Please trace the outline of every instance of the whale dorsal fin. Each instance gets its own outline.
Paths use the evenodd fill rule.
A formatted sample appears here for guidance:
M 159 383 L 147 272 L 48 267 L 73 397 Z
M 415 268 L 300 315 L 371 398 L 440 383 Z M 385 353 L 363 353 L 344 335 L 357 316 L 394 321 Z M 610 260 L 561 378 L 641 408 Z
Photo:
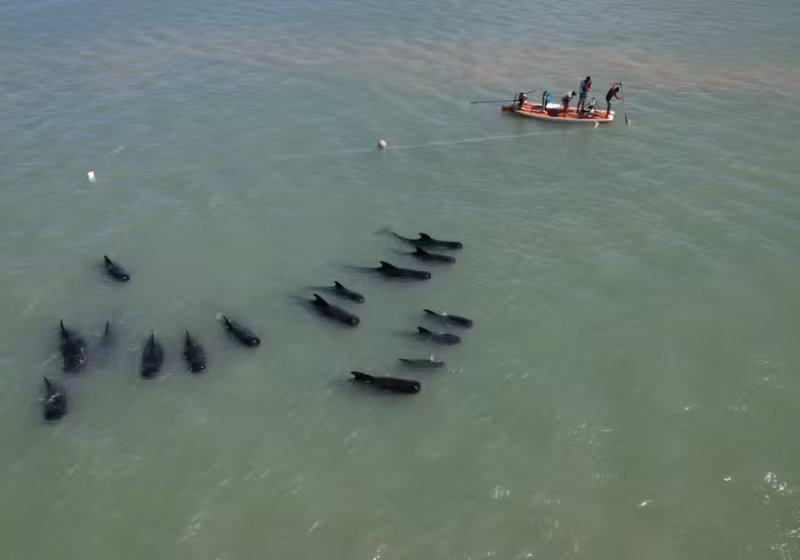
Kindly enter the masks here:
M 387 268 L 394 269 L 397 268 L 393 265 L 384 261 L 379 261 L 381 265 L 381 268 Z
M 432 310 L 428 309 L 423 309 L 424 312 L 429 315 L 437 316 L 440 315 L 436 312 Z
M 426 250 L 421 247 L 417 246 L 415 246 L 415 254 L 422 255 L 427 255 L 429 254 Z
M 108 256 L 104 255 L 103 257 L 106 265 L 110 265 L 113 264 L 111 260 Z
M 222 315 L 222 318 L 225 324 L 229 329 L 232 328 L 232 325 L 229 319 L 224 315 Z
M 417 328 L 419 333 L 422 334 L 432 334 L 431 331 L 423 327 L 419 326 Z
M 351 373 L 354 377 L 356 380 L 361 381 L 368 382 L 372 380 L 374 378 L 371 375 L 356 371 L 351 371 Z
M 421 239 L 429 240 L 432 239 L 431 236 L 426 233 L 422 232 L 420 232 L 419 235 Z
M 315 303 L 318 303 L 327 305 L 328 303 L 326 300 L 319 295 L 315 293 L 313 295 L 315 299 Z
M 335 287 L 341 289 L 346 289 L 339 281 L 335 281 L 334 284 Z
M 54 389 L 52 384 L 49 379 L 45 376 L 43 376 L 43 378 L 48 394 L 54 393 Z

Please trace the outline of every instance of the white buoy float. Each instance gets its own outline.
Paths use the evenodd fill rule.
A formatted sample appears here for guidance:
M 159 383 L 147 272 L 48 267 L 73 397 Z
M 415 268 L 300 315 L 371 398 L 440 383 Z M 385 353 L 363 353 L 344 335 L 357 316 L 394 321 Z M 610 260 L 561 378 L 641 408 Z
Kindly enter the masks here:
M 385 149 L 387 146 L 387 142 L 383 139 L 379 139 L 377 143 L 378 147 L 381 149 Z
M 90 171 L 87 173 L 87 177 L 89 181 L 89 182 L 94 183 L 96 182 L 96 177 L 94 171 Z

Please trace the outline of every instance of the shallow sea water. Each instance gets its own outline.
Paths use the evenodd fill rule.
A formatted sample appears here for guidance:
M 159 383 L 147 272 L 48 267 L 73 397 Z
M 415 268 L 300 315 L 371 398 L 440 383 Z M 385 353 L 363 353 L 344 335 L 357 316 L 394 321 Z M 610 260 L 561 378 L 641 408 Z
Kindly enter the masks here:
M 800 558 L 800 456 L 796 444 L 800 315 L 799 70 L 796 3 L 588 2 L 568 6 L 491 2 L 211 2 L 0 1 L 0 353 L 0 542 L 8 558 L 223 559 L 279 558 L 450 559 L 503 558 L 673 559 Z M 502 115 L 497 105 L 469 105 L 543 85 L 559 96 L 590 72 L 599 98 L 614 79 L 625 81 L 626 104 L 609 127 L 565 127 Z M 419 231 L 465 243 L 456 265 L 431 267 L 434 279 L 422 284 L 388 282 L 360 269 L 384 260 L 415 267 L 386 228 L 411 236 Z M 299 301 L 336 278 L 365 294 L 359 329 L 349 331 L 321 320 Z M 450 310 L 476 320 L 459 347 L 434 348 L 411 337 L 425 307 Z M 61 317 L 92 343 L 87 370 L 71 378 L 60 372 L 56 327 Z M 372 393 L 346 382 L 352 369 L 420 379 L 424 390 L 413 399 Z M 43 374 L 67 384 L 72 411 L 57 425 L 43 426 L 37 401 Z M 149 383 L 137 375 L 141 345 L 152 329 L 167 348 L 166 375 Z M 206 347 L 210 369 L 200 377 L 188 374 L 180 356 L 181 333 L 188 327 Z M 214 318 L 221 312 L 236 317 L 262 336 L 257 351 L 231 345 Z M 448 359 L 447 371 L 408 373 L 396 359 L 433 353 Z M 127 285 L 111 284 L 97 268 L 103 253 L 121 261 L 134 277 Z M 119 333 L 118 345 L 105 353 L 94 346 L 107 319 Z

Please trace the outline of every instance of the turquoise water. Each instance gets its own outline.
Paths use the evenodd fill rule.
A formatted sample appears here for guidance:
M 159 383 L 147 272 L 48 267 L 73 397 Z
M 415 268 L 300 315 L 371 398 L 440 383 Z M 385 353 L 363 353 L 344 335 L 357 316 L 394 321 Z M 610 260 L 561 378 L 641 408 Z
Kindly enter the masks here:
M 409 559 L 703 559 L 800 558 L 800 455 L 796 443 L 800 316 L 800 198 L 798 194 L 800 4 L 789 2 L 587 2 L 548 6 L 507 2 L 212 2 L 31 1 L 0 1 L 0 412 L 0 542 L 8 558 L 222 559 L 283 558 Z M 589 72 L 599 98 L 614 79 L 625 81 L 626 105 L 609 127 L 564 127 L 500 114 L 498 105 L 469 105 L 543 85 L 559 96 Z M 390 284 L 354 268 L 386 260 L 413 267 L 384 228 L 411 235 L 419 231 L 465 243 L 456 266 L 436 269 L 427 285 Z M 345 381 L 351 369 L 404 376 L 395 359 L 432 353 L 448 359 L 448 371 L 414 373 L 424 390 L 410 399 L 360 392 Z M 366 295 L 359 329 L 349 332 L 320 320 L 296 301 L 336 278 Z M 109 352 L 92 351 L 86 371 L 71 379 L 60 372 L 55 326 L 62 317 L 94 343 L 107 319 L 119 331 L 119 344 Z M 434 349 L 406 335 L 420 323 L 422 307 L 446 309 L 477 321 L 460 347 Z M 72 400 L 69 415 L 56 425 L 42 425 L 38 400 L 42 374 L 65 382 Z M 153 329 L 167 351 L 166 376 L 146 383 L 137 374 L 141 345 Z M 190 328 L 209 352 L 209 371 L 199 378 L 186 373 L 179 345 L 184 328 Z M 263 338 L 255 352 L 226 341 L 214 317 L 220 312 L 235 315 Z M 119 259 L 134 275 L 128 285 L 110 284 L 96 268 L 103 253 Z

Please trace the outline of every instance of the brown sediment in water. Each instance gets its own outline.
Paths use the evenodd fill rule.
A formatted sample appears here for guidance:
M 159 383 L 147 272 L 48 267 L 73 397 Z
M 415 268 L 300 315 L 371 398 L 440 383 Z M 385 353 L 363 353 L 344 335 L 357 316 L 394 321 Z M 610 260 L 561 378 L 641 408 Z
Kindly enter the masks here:
M 599 46 L 588 51 L 580 46 L 539 44 L 528 41 L 480 42 L 465 39 L 406 39 L 381 37 L 373 33 L 318 36 L 311 40 L 302 33 L 288 32 L 267 34 L 248 31 L 222 30 L 201 35 L 173 29 L 162 29 L 143 36 L 95 36 L 71 48 L 40 47 L 23 53 L 0 54 L 0 71 L 5 76 L 25 76 L 30 68 L 52 65 L 66 67 L 98 89 L 134 93 L 184 64 L 189 65 L 196 61 L 230 63 L 254 69 L 276 67 L 312 70 L 321 74 L 336 73 L 418 93 L 431 93 L 444 87 L 513 91 L 529 83 L 547 88 L 559 93 L 581 77 L 585 68 L 591 68 L 595 77 L 595 90 L 604 92 L 608 83 L 620 79 L 630 84 L 646 84 L 649 89 L 667 89 L 673 92 L 704 91 L 710 92 L 731 91 L 752 93 L 763 89 L 765 84 L 783 91 L 800 91 L 800 73 L 784 67 L 741 62 L 733 63 L 688 60 L 675 55 Z M 509 56 L 521 52 L 533 53 L 529 56 Z

